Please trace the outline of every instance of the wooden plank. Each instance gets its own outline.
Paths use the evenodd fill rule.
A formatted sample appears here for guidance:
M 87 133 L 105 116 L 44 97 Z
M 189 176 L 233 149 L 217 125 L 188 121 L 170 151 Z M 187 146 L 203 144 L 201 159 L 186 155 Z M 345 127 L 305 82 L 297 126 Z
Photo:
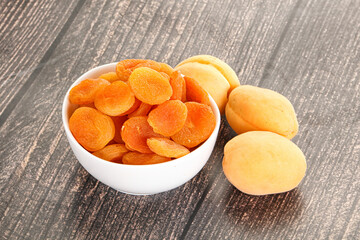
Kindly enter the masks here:
M 304 151 L 308 161 L 307 176 L 297 189 L 291 192 L 272 196 L 254 197 L 241 193 L 229 184 L 222 173 L 217 176 L 197 214 L 191 224 L 185 238 L 192 239 L 200 238 L 205 239 L 355 239 L 359 236 L 360 210 L 359 198 L 360 180 L 360 149 L 360 81 L 359 77 L 360 67 L 360 41 L 357 29 L 360 29 L 359 1 L 307 1 L 302 1 L 294 8 L 293 17 L 288 20 L 275 49 L 264 68 L 258 64 L 254 70 L 247 66 L 240 73 L 240 78 L 245 79 L 245 83 L 274 89 L 288 97 L 297 111 L 301 131 L 293 140 Z M 255 74 L 249 71 L 264 71 L 260 78 L 248 78 Z M 267 38 L 263 41 L 273 41 L 275 38 Z
M 0 58 L 0 126 L 4 121 L 32 83 L 36 77 L 38 70 L 43 67 L 44 63 L 51 61 L 56 62 L 56 57 L 50 58 L 50 52 L 55 48 L 63 34 L 67 29 L 67 22 L 72 20 L 71 15 L 76 9 L 78 1 L 74 1 L 68 0 L 59 2 L 57 1 L 2 1 L 0 8 L 0 49 L 1 53 Z

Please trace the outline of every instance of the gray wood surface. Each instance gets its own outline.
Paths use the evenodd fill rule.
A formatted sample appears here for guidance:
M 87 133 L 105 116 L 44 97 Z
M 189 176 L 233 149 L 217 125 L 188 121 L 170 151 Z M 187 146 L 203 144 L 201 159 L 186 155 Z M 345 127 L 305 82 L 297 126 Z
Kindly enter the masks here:
M 360 1 L 299 0 L 295 1 L 223 1 L 207 0 L 185 1 L 83 1 L 21 1 L 0 1 L 0 239 L 273 239 L 359 239 L 360 232 Z M 61 104 L 66 90 L 77 77 L 95 66 L 128 58 L 147 58 L 166 62 L 174 66 L 182 60 L 195 54 L 209 54 L 221 58 L 234 68 L 242 84 L 249 84 L 273 89 L 288 97 L 297 112 L 300 128 L 299 133 L 293 140 L 303 151 L 307 158 L 308 168 L 306 177 L 297 189 L 287 193 L 258 197 L 249 196 L 235 189 L 226 179 L 221 168 L 224 144 L 236 135 L 223 118 L 217 143 L 212 155 L 202 171 L 185 185 L 168 192 L 150 196 L 131 196 L 116 191 L 97 181 L 81 167 L 70 149 L 61 123 Z

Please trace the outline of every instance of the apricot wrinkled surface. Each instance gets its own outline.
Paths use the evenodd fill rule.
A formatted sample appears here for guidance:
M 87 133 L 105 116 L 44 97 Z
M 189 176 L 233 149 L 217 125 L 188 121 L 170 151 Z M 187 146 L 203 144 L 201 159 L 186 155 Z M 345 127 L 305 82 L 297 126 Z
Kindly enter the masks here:
M 93 152 L 101 149 L 107 145 L 114 137 L 115 133 L 115 127 L 112 119 L 108 116 L 93 108 L 87 107 L 80 107 L 74 111 L 69 120 L 69 128 L 77 142 L 83 146 L 87 150 Z

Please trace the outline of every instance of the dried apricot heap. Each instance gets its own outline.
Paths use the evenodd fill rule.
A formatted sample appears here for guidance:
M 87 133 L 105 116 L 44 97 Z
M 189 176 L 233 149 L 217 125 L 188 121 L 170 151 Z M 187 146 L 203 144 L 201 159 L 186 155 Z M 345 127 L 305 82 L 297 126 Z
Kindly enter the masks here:
M 69 99 L 72 104 L 81 105 L 71 116 L 69 120 L 70 129 L 76 140 L 87 150 L 95 156 L 114 163 L 137 165 L 162 163 L 184 156 L 190 153 L 189 149 L 197 146 L 204 142 L 211 134 L 215 127 L 215 117 L 210 106 L 209 94 L 196 81 L 183 75 L 167 64 L 145 59 L 128 59 L 117 63 L 116 70 L 99 75 L 97 79 L 86 79 L 70 90 Z

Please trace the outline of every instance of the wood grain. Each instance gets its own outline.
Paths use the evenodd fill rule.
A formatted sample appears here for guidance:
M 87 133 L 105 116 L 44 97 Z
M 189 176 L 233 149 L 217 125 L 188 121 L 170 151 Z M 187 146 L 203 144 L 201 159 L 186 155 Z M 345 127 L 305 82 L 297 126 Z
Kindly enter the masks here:
M 1 55 L 0 79 L 8 79 L 9 73 L 16 73 L 10 80 L 0 81 L 1 116 L 0 127 L 0 235 L 3 239 L 248 239 L 356 239 L 360 234 L 360 205 L 359 200 L 360 178 L 360 64 L 360 10 L 360 1 L 217 1 L 211 0 L 183 1 L 103 1 L 27 1 L 9 1 L 0 3 L 0 51 Z M 298 113 L 300 132 L 293 140 L 304 152 L 308 160 L 307 176 L 298 188 L 288 193 L 261 197 L 245 195 L 231 186 L 222 173 L 221 164 L 224 144 L 236 135 L 223 118 L 217 144 L 209 161 L 201 172 L 185 185 L 168 192 L 150 196 L 131 196 L 116 191 L 97 181 L 80 166 L 68 145 L 61 121 L 61 104 L 66 90 L 79 75 L 95 66 L 128 58 L 148 58 L 167 62 L 173 65 L 194 54 L 211 54 L 229 63 L 237 73 L 242 84 L 251 84 L 276 90 L 289 98 Z M 19 36 L 19 28 L 27 28 Z
M 0 60 L 0 126 L 1 126 L 37 76 L 40 70 L 46 62 L 55 62 L 55 59 L 50 59 L 53 50 L 59 42 L 66 31 L 82 2 L 74 1 L 64 1 L 60 4 L 56 1 L 4 1 L 0 9 L 1 16 L 0 31 L 0 47 L 1 51 Z

